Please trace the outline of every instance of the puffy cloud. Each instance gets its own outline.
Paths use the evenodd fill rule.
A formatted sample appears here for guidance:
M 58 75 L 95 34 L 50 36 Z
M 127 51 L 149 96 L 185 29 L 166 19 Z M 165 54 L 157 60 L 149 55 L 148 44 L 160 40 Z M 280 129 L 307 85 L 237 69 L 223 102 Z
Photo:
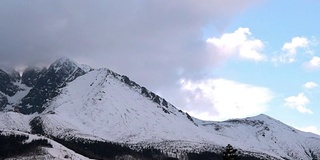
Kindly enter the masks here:
M 203 119 L 220 120 L 224 120 L 230 118 L 241 118 L 258 114 L 262 113 L 266 111 L 268 107 L 268 103 L 272 100 L 273 94 L 268 88 L 241 83 L 230 80 L 224 79 L 207 79 L 199 81 L 185 80 L 181 80 L 182 95 L 185 95 L 187 98 L 186 107 L 190 106 L 190 108 L 186 110 L 192 115 L 199 118 Z
M 307 38 L 303 37 L 296 37 L 292 38 L 291 42 L 288 42 L 283 45 L 282 50 L 283 53 L 281 55 L 273 57 L 273 59 L 271 59 L 275 62 L 286 63 L 292 63 L 296 61 L 297 50 L 300 48 L 308 48 L 310 43 L 310 42 Z
M 320 67 L 320 57 L 316 56 L 313 56 L 311 60 L 304 65 L 309 69 L 319 69 Z
M 308 132 L 320 135 L 320 130 L 315 126 L 306 126 L 308 127 L 304 127 L 298 128 L 298 129 L 305 132 Z
M 307 82 L 302 86 L 307 89 L 312 89 L 320 86 L 316 83 L 311 81 Z
M 308 98 L 303 94 L 305 93 L 300 93 L 296 96 L 291 96 L 284 99 L 285 103 L 284 106 L 294 109 L 295 109 L 302 113 L 312 114 L 313 113 L 310 109 L 306 108 L 306 105 L 310 102 Z
M 307 39 L 303 37 L 294 37 L 296 38 L 292 38 L 291 42 L 288 42 L 283 45 L 282 50 L 292 54 L 296 54 L 297 50 L 298 47 L 303 48 L 307 47 L 309 43 L 308 39 Z
M 209 38 L 207 40 L 208 45 L 209 43 L 209 47 L 213 47 L 213 50 L 219 54 L 219 56 L 227 58 L 235 56 L 238 57 L 245 59 L 257 61 L 261 61 L 266 59 L 265 54 L 264 56 L 261 52 L 264 48 L 264 44 L 261 40 L 253 38 L 249 29 L 250 28 L 238 28 L 237 30 L 232 33 L 226 33 L 222 35 L 222 36 L 218 38 L 215 37 Z

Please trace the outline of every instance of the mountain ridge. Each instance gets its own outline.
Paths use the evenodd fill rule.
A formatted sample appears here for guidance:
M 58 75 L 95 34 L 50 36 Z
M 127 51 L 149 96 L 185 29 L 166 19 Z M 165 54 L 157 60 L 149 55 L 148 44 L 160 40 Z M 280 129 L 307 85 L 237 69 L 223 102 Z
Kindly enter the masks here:
M 39 134 L 54 138 L 66 144 L 70 143 L 74 139 L 80 139 L 84 141 L 91 141 L 119 143 L 137 150 L 141 148 L 151 147 L 160 150 L 168 156 L 184 159 L 188 153 L 196 153 L 209 152 L 220 154 L 228 143 L 240 150 L 243 157 L 250 156 L 259 159 L 318 159 L 320 155 L 320 136 L 300 131 L 266 115 L 262 114 L 252 117 L 240 119 L 232 119 L 220 122 L 199 120 L 180 110 L 153 92 L 131 80 L 127 76 L 121 75 L 105 68 L 96 69 L 78 64 L 72 60 L 62 58 L 50 65 L 48 69 L 32 72 L 30 80 L 34 80 L 29 87 L 22 83 L 22 78 L 17 82 L 10 81 L 20 89 L 19 94 L 26 95 L 12 105 L 0 98 L 0 104 L 6 104 L 6 110 L 0 111 L 0 130 L 18 130 L 26 133 Z M 40 101 L 40 103 L 30 103 L 25 100 Z M 3 94 L 7 99 L 11 95 Z

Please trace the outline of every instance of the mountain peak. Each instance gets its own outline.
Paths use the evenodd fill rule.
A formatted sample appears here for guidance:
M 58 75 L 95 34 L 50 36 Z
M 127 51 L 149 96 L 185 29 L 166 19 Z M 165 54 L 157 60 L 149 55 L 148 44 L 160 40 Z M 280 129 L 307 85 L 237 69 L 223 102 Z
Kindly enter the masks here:
M 73 80 L 77 77 L 86 73 L 78 63 L 68 58 L 64 57 L 59 59 L 52 64 L 50 66 L 47 74 L 50 74 L 50 76 L 53 76 L 59 79 L 58 82 L 59 83 L 64 84 L 62 83 L 68 82 Z M 56 78 L 50 77 L 51 78 L 55 79 Z M 55 80 L 54 80 L 55 82 L 57 81 Z
M 275 119 L 265 114 L 259 114 L 259 115 L 251 117 L 250 118 L 250 119 L 254 119 L 265 120 L 275 120 Z
M 71 66 L 76 67 L 76 68 L 80 66 L 74 61 L 68 58 L 64 57 L 62 58 L 61 58 L 57 60 L 53 63 L 51 64 L 49 68 L 51 68 L 55 70 L 58 70 L 64 67 Z
M 268 123 L 274 123 L 283 124 L 287 126 L 287 125 L 274 118 L 271 117 L 265 114 L 259 114 L 259 115 L 251 117 L 245 118 L 247 120 L 258 121 L 262 121 Z
M 45 104 L 55 97 L 60 94 L 60 89 L 67 85 L 67 83 L 72 81 L 78 77 L 83 75 L 87 73 L 83 68 L 74 61 L 68 58 L 61 58 L 56 61 L 50 65 L 49 69 L 45 70 L 42 72 L 31 72 L 25 76 L 27 80 L 29 79 L 33 80 L 29 83 L 25 83 L 30 86 L 34 86 L 30 91 L 21 101 L 20 108 L 20 112 L 26 114 L 30 114 L 36 112 L 41 113 L 46 107 L 43 105 Z
M 8 75 L 11 81 L 14 82 L 18 82 L 20 79 L 21 78 L 19 72 L 18 73 L 15 69 L 11 68 L 8 68 L 9 67 L 5 68 L 1 68 L 0 70 L 0 74 L 4 75 Z
M 50 68 L 55 70 L 56 71 L 57 71 L 63 68 L 68 68 L 79 69 L 85 72 L 86 73 L 92 70 L 92 68 L 90 66 L 82 64 L 79 64 L 75 61 L 69 58 L 65 57 L 61 58 L 57 60 L 53 63 L 50 65 L 49 70 Z
M 19 89 L 19 87 L 14 84 L 14 82 L 19 81 L 20 77 L 20 75 L 14 74 L 13 73 L 9 74 L 3 70 L 1 68 L 0 70 L 0 83 L 1 81 L 0 87 L 0 91 L 5 94 L 11 96 L 13 96 Z
M 53 63 L 58 63 L 58 62 L 62 63 L 66 62 L 70 62 L 77 63 L 75 61 L 67 57 L 63 57 L 58 59 Z

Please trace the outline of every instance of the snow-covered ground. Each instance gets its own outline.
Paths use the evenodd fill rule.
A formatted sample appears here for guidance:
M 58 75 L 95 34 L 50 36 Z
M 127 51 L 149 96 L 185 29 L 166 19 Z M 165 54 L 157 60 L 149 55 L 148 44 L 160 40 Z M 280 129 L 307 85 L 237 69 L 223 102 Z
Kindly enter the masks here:
M 31 131 L 29 123 L 30 119 L 34 116 L 30 115 L 24 115 L 19 113 L 13 112 L 0 112 L 0 130 L 17 130 L 26 132 L 30 132 Z
M 21 81 L 17 82 L 14 83 L 15 86 L 18 86 L 19 90 L 20 89 L 15 95 L 11 97 L 10 96 L 6 97 L 8 98 L 8 103 L 11 104 L 18 104 L 21 100 L 24 97 L 28 94 L 31 88 L 25 85 L 26 84 L 21 84 Z
M 15 95 L 11 96 L 9 96 L 5 94 L 0 91 L 0 93 L 6 97 L 8 101 L 8 105 L 6 106 L 5 110 L 8 110 L 13 111 L 14 110 L 14 106 L 18 104 L 19 104 L 19 103 L 22 99 L 23 98 L 28 94 L 31 89 L 31 88 L 21 83 L 21 81 L 16 82 L 12 83 L 19 88 L 19 89 Z

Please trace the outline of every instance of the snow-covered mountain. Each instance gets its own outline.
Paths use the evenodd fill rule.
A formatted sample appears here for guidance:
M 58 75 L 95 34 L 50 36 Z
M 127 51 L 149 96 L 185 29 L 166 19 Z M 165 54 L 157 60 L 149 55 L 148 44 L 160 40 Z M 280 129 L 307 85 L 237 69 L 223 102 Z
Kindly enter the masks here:
M 152 148 L 160 151 L 166 156 L 182 159 L 191 159 L 189 153 L 211 152 L 220 155 L 228 143 L 240 151 L 239 155 L 244 159 L 320 159 L 320 136 L 314 134 L 302 132 L 265 115 L 242 119 L 236 119 L 220 122 L 208 122 L 197 119 L 178 109 L 161 97 L 132 81 L 127 77 L 106 69 L 94 69 L 78 64 L 66 57 L 55 62 L 46 69 L 29 68 L 25 70 L 21 77 L 12 75 L 0 70 L 0 115 L 0 130 L 19 132 L 26 134 L 41 134 L 55 142 L 58 142 L 88 157 L 95 158 L 92 154 L 101 153 L 96 150 L 90 150 L 90 154 L 81 149 L 82 144 L 97 145 L 101 143 L 112 143 L 113 150 L 117 146 L 129 147 L 127 154 L 132 158 L 141 156 L 138 152 L 143 148 Z M 79 142 L 83 142 L 80 146 Z

